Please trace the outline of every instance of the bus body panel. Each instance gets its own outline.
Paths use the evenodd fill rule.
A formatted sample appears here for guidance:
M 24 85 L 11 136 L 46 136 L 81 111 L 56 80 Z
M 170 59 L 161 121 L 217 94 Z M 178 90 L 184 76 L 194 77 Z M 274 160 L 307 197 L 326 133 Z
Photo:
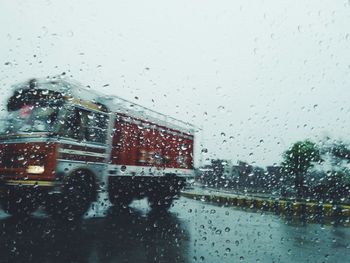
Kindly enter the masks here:
M 132 193 L 134 197 L 143 197 L 146 193 L 150 197 L 161 188 L 163 192 L 171 191 L 174 196 L 184 184 L 185 178 L 194 176 L 193 163 L 193 152 L 194 136 L 191 130 L 180 127 L 181 122 L 138 105 L 134 106 L 141 107 L 141 111 L 132 111 L 124 106 L 125 101 L 119 98 L 116 103 L 101 95 L 93 92 L 80 92 L 85 89 L 78 85 L 67 83 L 63 81 L 56 81 L 54 85 L 50 82 L 36 83 L 33 88 L 31 83 L 23 86 L 19 85 L 8 103 L 8 111 L 16 111 L 17 118 L 26 118 L 33 112 L 47 118 L 47 122 L 40 121 L 35 127 L 44 127 L 55 121 L 58 128 L 55 132 L 39 132 L 35 130 L 22 134 L 14 129 L 11 133 L 0 135 L 0 179 L 5 188 L 21 186 L 32 187 L 36 190 L 43 189 L 48 193 L 55 192 L 61 192 L 62 186 L 66 179 L 74 175 L 79 171 L 83 171 L 92 176 L 97 190 L 108 190 L 118 192 L 120 187 L 127 189 L 133 189 Z M 51 106 L 51 100 L 59 100 L 51 111 L 45 110 Z M 24 101 L 16 101 L 23 96 Z M 14 124 L 21 128 L 15 119 Z M 167 122 L 168 118 L 175 123 Z M 37 91 L 35 85 L 40 85 Z

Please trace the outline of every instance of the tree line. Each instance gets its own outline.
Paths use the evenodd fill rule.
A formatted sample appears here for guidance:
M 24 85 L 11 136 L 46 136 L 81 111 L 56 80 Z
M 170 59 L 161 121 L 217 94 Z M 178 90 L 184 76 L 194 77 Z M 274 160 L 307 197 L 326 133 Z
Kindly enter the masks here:
M 282 155 L 283 160 L 280 165 L 269 166 L 265 169 L 261 167 L 253 166 L 243 162 L 230 166 L 226 160 L 218 159 L 212 160 L 210 165 L 203 167 L 199 171 L 196 179 L 208 186 L 218 188 L 223 188 L 240 191 L 259 192 L 278 195 L 283 198 L 302 199 L 307 199 L 319 201 L 350 202 L 350 146 L 342 141 L 332 141 L 328 139 L 317 143 L 307 140 L 299 141 L 292 144 Z

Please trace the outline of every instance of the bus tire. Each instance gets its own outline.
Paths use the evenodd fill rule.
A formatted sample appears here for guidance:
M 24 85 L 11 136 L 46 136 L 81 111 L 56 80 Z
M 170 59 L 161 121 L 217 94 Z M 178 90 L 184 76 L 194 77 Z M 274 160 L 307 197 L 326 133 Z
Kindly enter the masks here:
M 150 206 L 153 211 L 165 211 L 169 210 L 172 205 L 174 198 L 172 194 L 167 195 L 167 194 L 156 193 L 152 195 L 151 194 L 148 198 L 148 201 Z
M 122 209 L 126 209 L 132 201 L 132 200 L 133 199 L 128 196 L 119 197 L 115 195 L 113 195 L 109 197 L 110 201 L 113 205 L 114 206 Z
M 93 177 L 87 172 L 83 171 L 78 171 L 69 177 L 64 181 L 61 194 L 55 194 L 48 197 L 47 211 L 54 217 L 60 219 L 67 220 L 71 221 L 79 219 L 87 212 L 92 202 L 95 195 L 96 190 L 95 190 Z
M 134 196 L 133 187 L 133 183 L 125 178 L 119 177 L 109 178 L 108 190 L 108 194 L 109 200 L 115 208 L 123 210 L 124 209 L 128 208 L 129 204 L 133 201 Z
M 111 202 L 113 206 L 118 207 L 116 208 L 126 209 L 132 201 L 132 199 L 133 199 L 131 194 L 126 192 L 115 190 L 117 189 L 113 190 L 110 189 L 108 192 L 110 202 Z

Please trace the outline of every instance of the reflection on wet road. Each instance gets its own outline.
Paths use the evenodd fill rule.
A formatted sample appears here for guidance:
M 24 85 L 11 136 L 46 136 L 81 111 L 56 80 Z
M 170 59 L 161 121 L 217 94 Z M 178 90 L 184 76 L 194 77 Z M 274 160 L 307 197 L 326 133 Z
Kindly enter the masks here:
M 313 224 L 291 223 L 275 215 L 255 213 L 224 207 L 220 207 L 188 199 L 181 198 L 174 206 L 169 213 L 162 215 L 150 213 L 142 201 L 136 203 L 130 211 L 122 213 L 109 209 L 106 216 L 86 218 L 81 223 L 67 224 L 58 223 L 40 213 L 22 221 L 17 221 L 0 212 L 0 262 L 346 262 L 350 254 L 350 228 Z
M 133 210 L 122 214 L 112 211 L 104 218 L 91 218 L 83 220 L 80 224 L 59 224 L 47 218 L 31 218 L 22 222 L 17 222 L 9 218 L 2 220 L 1 229 L 1 245 L 0 251 L 1 259 L 6 262 L 156 262 L 184 262 L 183 253 L 184 249 L 182 245 L 186 245 L 187 235 L 184 231 L 185 227 L 181 226 L 176 216 L 169 213 L 160 217 L 152 214 L 144 215 L 139 211 Z

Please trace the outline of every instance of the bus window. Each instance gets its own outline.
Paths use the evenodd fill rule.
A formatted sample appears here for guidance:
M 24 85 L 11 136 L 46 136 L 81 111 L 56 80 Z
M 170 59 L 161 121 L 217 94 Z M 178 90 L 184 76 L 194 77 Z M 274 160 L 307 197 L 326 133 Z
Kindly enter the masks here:
M 69 112 L 66 118 L 65 124 L 63 128 L 63 136 L 79 140 L 84 140 L 89 142 L 104 143 L 106 142 L 106 137 L 108 122 L 108 116 L 106 115 L 78 108 L 74 108 L 73 111 Z
M 106 137 L 108 120 L 108 116 L 103 114 L 92 112 L 87 112 L 86 125 L 86 140 L 89 141 L 100 143 L 105 143 L 106 141 Z
M 62 128 L 62 135 L 66 137 L 75 139 L 79 140 L 83 140 L 84 136 L 83 137 L 81 114 L 77 108 L 75 108 L 71 111 L 68 111 L 66 115 L 66 119 Z
M 58 108 L 55 104 L 43 107 L 38 103 L 33 105 L 23 105 L 20 109 L 10 111 L 6 122 L 3 128 L 5 133 L 31 132 L 54 132 L 58 114 Z

